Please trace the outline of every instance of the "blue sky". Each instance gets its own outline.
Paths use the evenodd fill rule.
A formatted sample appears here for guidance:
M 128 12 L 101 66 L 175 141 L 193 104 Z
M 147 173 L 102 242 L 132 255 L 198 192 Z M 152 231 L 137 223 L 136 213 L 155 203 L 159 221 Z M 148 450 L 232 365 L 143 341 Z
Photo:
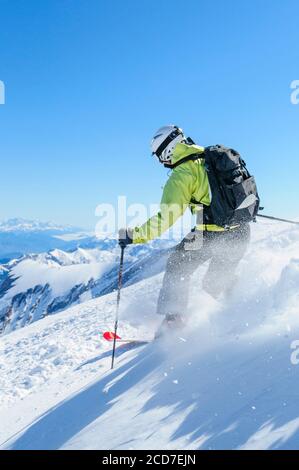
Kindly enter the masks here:
M 187 0 L 183 2 L 175 0 L 0 0 L 0 79 L 6 84 L 6 104 L 0 107 L 0 155 L 1 161 L 0 218 L 19 216 L 92 227 L 97 223 L 94 213 L 97 204 L 106 202 L 116 203 L 118 195 L 127 195 L 129 202 L 150 203 L 159 202 L 162 186 L 167 177 L 167 171 L 150 157 L 149 142 L 155 129 L 167 123 L 177 123 L 201 145 L 220 143 L 237 148 L 246 160 L 251 171 L 256 175 L 263 203 L 270 215 L 299 217 L 298 202 L 299 149 L 298 144 L 299 107 L 290 104 L 291 82 L 299 78 L 299 4 L 298 0 Z

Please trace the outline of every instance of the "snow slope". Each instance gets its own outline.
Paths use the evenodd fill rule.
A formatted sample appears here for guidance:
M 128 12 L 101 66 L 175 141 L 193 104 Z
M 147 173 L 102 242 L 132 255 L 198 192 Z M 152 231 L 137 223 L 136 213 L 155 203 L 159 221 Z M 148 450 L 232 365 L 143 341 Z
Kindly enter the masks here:
M 192 320 L 187 330 L 164 340 L 133 349 L 119 348 L 115 370 L 109 371 L 111 345 L 101 339 L 100 332 L 112 328 L 115 309 L 115 293 L 84 303 L 0 338 L 1 401 L 0 422 L 0 441 L 2 449 L 286 449 L 299 449 L 299 411 L 298 406 L 299 368 L 294 341 L 299 339 L 298 291 L 299 277 L 299 229 L 277 224 L 264 223 L 253 226 L 253 240 L 247 256 L 240 265 L 238 284 L 232 297 L 224 304 L 220 305 L 194 285 L 191 302 Z M 124 289 L 121 307 L 120 334 L 124 337 L 151 338 L 160 320 L 154 314 L 154 308 L 163 274 L 159 274 Z

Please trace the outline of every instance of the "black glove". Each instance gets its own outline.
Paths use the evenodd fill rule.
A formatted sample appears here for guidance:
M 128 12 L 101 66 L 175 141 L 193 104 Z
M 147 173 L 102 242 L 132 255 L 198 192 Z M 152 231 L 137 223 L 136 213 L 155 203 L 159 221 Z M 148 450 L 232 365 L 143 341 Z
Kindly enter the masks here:
M 132 229 L 120 229 L 119 232 L 119 244 L 121 248 L 126 248 L 126 246 L 132 244 L 133 242 L 133 238 Z

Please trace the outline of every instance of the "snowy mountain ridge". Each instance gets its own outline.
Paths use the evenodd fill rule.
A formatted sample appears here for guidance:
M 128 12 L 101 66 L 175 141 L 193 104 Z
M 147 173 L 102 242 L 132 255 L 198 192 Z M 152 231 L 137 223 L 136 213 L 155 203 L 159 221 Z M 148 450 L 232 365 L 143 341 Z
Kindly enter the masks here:
M 45 253 L 37 254 L 29 254 L 0 266 L 0 333 L 7 333 L 65 309 L 73 305 L 109 292 L 116 288 L 117 273 L 119 258 L 119 248 L 116 240 L 106 239 L 97 242 L 96 248 L 85 249 L 80 247 L 72 251 L 67 252 L 60 249 L 55 249 Z M 160 245 L 165 247 L 165 243 L 153 243 L 146 246 L 133 247 L 127 252 L 126 261 L 127 271 L 124 276 L 125 283 L 132 282 L 151 274 L 150 266 L 156 267 L 160 262 L 159 256 L 161 252 Z M 148 256 L 151 260 L 146 268 L 144 262 Z M 161 265 L 160 271 L 164 267 L 163 261 Z

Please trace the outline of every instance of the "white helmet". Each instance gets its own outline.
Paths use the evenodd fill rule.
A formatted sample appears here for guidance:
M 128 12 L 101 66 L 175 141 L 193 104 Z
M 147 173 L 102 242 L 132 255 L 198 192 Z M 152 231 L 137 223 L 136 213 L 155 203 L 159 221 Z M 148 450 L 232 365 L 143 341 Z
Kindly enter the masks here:
M 151 142 L 151 146 L 152 154 L 158 157 L 159 161 L 164 164 L 171 164 L 172 155 L 174 149 L 177 144 L 186 140 L 182 129 L 174 125 L 167 125 L 169 126 L 164 126 L 157 130 Z

